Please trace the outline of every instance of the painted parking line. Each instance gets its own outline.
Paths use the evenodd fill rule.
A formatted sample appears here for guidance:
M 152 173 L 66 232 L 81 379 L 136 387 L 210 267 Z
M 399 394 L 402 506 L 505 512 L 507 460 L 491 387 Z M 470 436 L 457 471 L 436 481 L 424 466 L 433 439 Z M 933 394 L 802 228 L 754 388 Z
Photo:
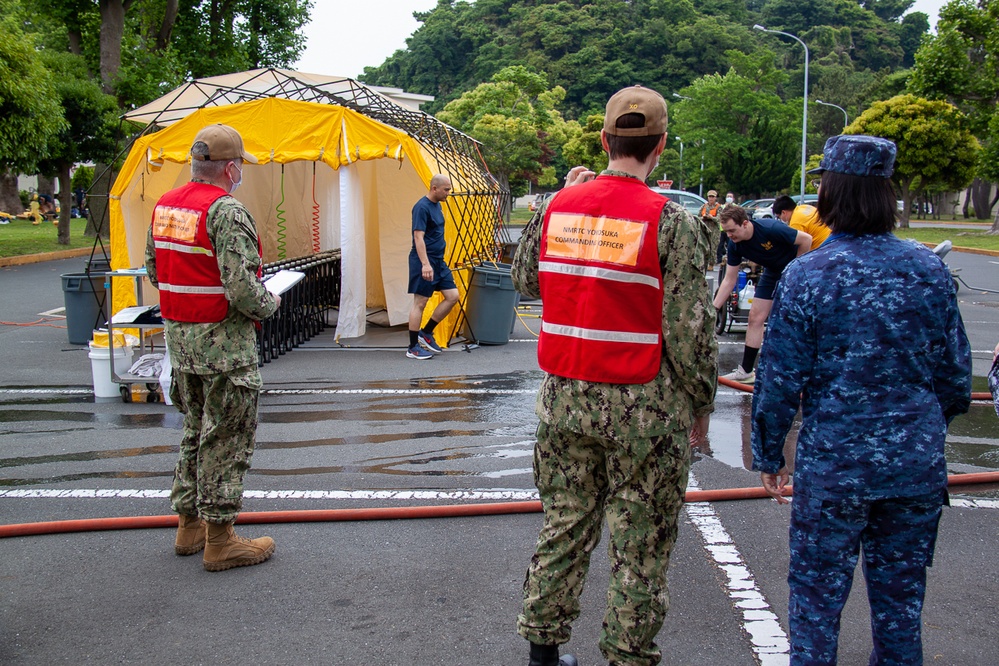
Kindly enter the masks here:
M 725 528 L 711 503 L 697 502 L 684 505 L 687 515 L 703 541 L 704 548 L 715 565 L 725 577 L 725 589 L 735 608 L 742 613 L 742 625 L 751 642 L 753 650 L 762 666 L 786 666 L 789 662 L 789 639 L 781 626 L 778 618 L 760 589 L 732 539 Z M 692 473 L 689 478 L 688 489 L 699 489 L 697 482 Z

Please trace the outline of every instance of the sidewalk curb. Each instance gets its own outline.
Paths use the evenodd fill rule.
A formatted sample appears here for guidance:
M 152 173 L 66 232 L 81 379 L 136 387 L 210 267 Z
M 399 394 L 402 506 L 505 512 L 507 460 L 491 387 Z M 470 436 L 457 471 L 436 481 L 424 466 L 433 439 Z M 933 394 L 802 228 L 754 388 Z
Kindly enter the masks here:
M 951 251 L 990 256 L 999 257 L 999 251 L 982 249 L 964 247 L 960 246 L 952 246 Z M 938 244 L 924 243 L 926 242 L 920 243 L 932 250 Z
M 92 247 L 67 250 L 45 253 L 41 253 L 0 258 L 0 268 L 14 266 L 37 263 L 47 261 L 87 256 L 93 251 Z

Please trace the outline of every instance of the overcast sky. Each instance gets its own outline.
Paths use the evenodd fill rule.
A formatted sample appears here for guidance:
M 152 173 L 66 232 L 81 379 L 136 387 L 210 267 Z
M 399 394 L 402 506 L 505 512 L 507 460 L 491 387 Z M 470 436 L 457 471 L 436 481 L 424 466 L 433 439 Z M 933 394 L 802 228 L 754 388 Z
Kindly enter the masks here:
M 438 0 L 320 0 L 314 4 L 311 21 L 305 28 L 307 47 L 296 67 L 299 71 L 356 78 L 362 73 L 365 66 L 378 66 L 397 50 L 405 48 L 405 40 L 420 26 L 413 17 L 413 11 L 426 11 L 436 6 Z M 929 15 L 931 28 L 935 27 L 939 8 L 946 4 L 946 0 L 916 0 L 911 11 L 922 11 Z

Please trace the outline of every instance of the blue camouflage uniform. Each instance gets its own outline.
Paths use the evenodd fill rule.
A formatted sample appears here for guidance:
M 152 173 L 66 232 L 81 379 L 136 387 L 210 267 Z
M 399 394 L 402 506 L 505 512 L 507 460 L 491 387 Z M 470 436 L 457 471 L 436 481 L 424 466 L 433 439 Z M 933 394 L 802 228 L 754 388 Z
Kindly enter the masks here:
M 927 566 L 931 565 L 941 507 L 947 502 L 944 446 L 948 421 L 970 408 L 971 354 L 950 275 L 941 260 L 927 249 L 889 234 L 836 235 L 786 267 L 776 293 L 762 351 L 753 403 L 753 470 L 774 474 L 784 467 L 783 444 L 800 404 L 803 418 L 795 455 L 794 490 L 790 530 L 789 613 L 792 665 L 835 664 L 840 614 L 848 596 L 861 545 L 871 611 L 874 646 L 870 664 L 922 664 L 920 621 Z

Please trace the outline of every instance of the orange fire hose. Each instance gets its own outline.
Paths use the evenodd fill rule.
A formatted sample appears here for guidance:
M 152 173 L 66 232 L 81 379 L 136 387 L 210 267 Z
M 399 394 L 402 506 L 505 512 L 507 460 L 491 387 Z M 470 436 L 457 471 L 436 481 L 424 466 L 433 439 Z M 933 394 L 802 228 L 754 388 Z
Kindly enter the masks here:
M 718 378 L 719 383 L 725 386 L 746 392 L 753 392 L 753 385 L 744 384 L 733 380 L 727 379 L 723 377 Z M 972 392 L 970 395 L 972 401 L 992 401 L 992 395 L 988 392 Z
M 542 512 L 541 501 L 510 502 L 454 505 L 439 505 L 377 508 L 249 512 L 241 513 L 236 522 L 240 524 L 258 524 L 416 519 L 531 513 Z M 176 515 L 118 517 L 0 525 L 0 538 L 76 532 L 130 529 L 173 528 L 179 523 Z M 685 502 L 704 502 L 769 498 L 762 486 L 730 489 L 686 491 Z M 999 484 L 999 472 L 954 475 L 948 476 L 948 485 Z M 792 488 L 788 486 L 783 493 L 786 497 L 792 495 Z

